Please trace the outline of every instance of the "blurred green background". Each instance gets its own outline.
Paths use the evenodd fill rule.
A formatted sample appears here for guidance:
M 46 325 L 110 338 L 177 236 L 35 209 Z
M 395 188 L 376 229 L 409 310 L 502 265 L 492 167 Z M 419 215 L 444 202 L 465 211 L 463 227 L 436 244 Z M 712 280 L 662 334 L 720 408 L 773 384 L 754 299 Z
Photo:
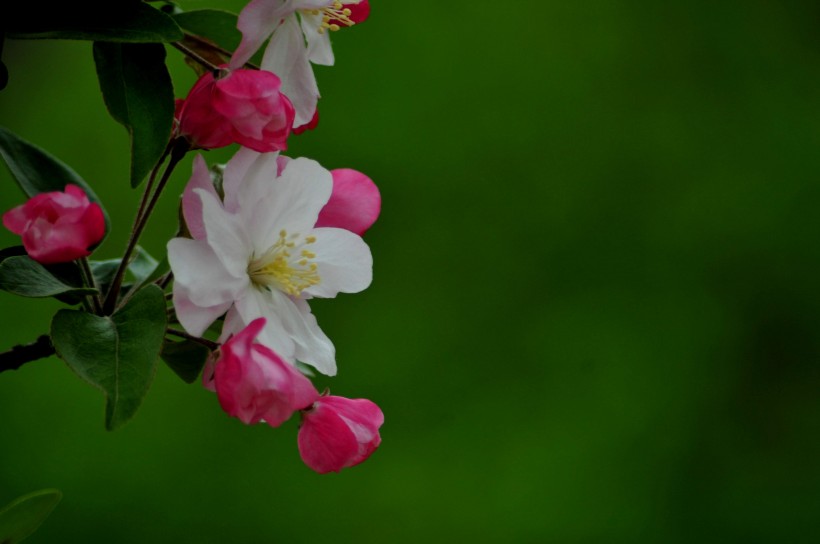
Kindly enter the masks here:
M 337 346 L 340 376 L 318 382 L 343 396 L 372 398 L 386 412 L 382 446 L 368 462 L 335 475 L 314 475 L 298 458 L 295 420 L 278 429 L 245 426 L 223 414 L 213 393 L 184 384 L 163 365 L 138 417 L 114 434 L 103 430 L 103 397 L 52 357 L 0 375 L 0 504 L 38 488 L 58 487 L 65 498 L 30 542 L 364 543 L 471 542 L 559 543 L 684 542 L 820 542 L 820 161 L 820 8 L 816 2 L 669 2 L 639 1 L 373 2 L 371 19 L 358 27 L 333 35 L 337 66 L 316 70 L 323 96 L 319 129 L 293 139 L 289 155 L 314 157 L 328 168 L 353 167 L 370 174 L 383 192 L 383 215 L 366 237 L 375 257 L 374 282 L 366 292 L 314 304 L 320 324 Z M 7 41 L 3 57 L 10 70 L 10 86 L 0 93 L 0 123 L 68 162 L 95 188 L 114 218 L 114 230 L 96 256 L 107 259 L 121 254 L 139 194 L 129 189 L 126 132 L 107 115 L 100 96 L 88 42 Z M 0 349 L 31 341 L 46 330 L 57 303 L 1 295 Z M 189 156 L 164 197 L 143 244 L 158 257 L 175 230 L 176 201 L 190 171 Z M 184 96 L 195 78 L 175 50 L 168 50 L 178 96 Z M 24 201 L 3 168 L 2 210 Z M 188 0 L 183 7 L 241 9 L 242 1 Z M 210 163 L 227 161 L 233 148 L 206 153 Z M 17 244 L 17 237 L 3 231 L 0 246 Z

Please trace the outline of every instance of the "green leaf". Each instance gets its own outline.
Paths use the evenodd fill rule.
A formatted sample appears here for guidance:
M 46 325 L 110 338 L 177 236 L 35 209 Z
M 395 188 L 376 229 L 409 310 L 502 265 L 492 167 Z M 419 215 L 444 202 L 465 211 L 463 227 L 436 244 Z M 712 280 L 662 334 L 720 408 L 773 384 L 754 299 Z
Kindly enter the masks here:
M 78 376 L 103 391 L 106 397 L 106 429 L 114 430 L 132 418 L 141 404 L 153 380 L 166 326 L 166 306 L 163 291 L 156 286 L 148 285 L 142 289 L 119 311 L 108 317 L 102 317 L 76 310 L 59 310 L 52 320 L 51 335 L 56 352 Z
M 4 127 L 0 127 L 0 154 L 6 163 L 13 178 L 29 198 L 44 192 L 63 191 L 68 183 L 79 186 L 87 195 L 90 201 L 98 203 L 102 208 L 105 219 L 107 233 L 110 227 L 109 217 L 98 197 L 83 179 L 72 169 L 51 154 L 19 137 Z
M 179 342 L 171 341 L 166 339 L 162 348 L 161 357 L 166 364 L 184 381 L 190 384 L 195 382 L 199 376 L 211 352 L 209 349 L 201 344 L 188 340 L 184 340 Z
M 89 264 L 96 283 L 102 292 L 107 292 L 119 266 L 121 259 L 108 259 L 110 260 L 98 261 L 89 261 Z
M 182 39 L 183 35 L 179 27 L 170 16 L 143 2 L 119 0 L 103 4 L 51 3 L 46 10 L 39 4 L 26 5 L 22 3 L 15 4 L 15 10 L 4 12 L 4 22 L 8 37 L 34 39 L 68 39 L 115 42 L 168 42 Z
M 39 298 L 67 294 L 84 295 L 98 293 L 95 289 L 74 286 L 65 283 L 56 277 L 42 265 L 27 256 L 12 256 L 0 261 L 0 289 L 22 296 Z
M 159 262 L 150 255 L 146 250 L 137 245 L 134 256 L 129 265 L 128 269 L 134 276 L 136 285 L 141 285 L 156 269 L 159 264 Z
M 125 44 L 94 42 L 93 50 L 98 78 L 106 106 L 112 117 L 127 129 L 131 138 L 131 163 L 130 178 L 132 187 L 138 186 L 163 155 L 170 139 L 174 113 L 174 93 L 171 79 L 165 64 L 165 48 L 160 44 Z
M 43 489 L 18 498 L 0 510 L 0 544 L 15 544 L 23 540 L 35 531 L 50 514 L 62 497 L 62 493 L 55 489 Z

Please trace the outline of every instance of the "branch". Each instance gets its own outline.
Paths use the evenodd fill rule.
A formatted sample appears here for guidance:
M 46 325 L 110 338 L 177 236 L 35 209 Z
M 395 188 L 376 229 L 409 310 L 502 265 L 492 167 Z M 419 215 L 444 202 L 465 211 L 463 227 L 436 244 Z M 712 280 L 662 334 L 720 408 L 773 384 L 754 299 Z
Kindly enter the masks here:
M 53 355 L 55 350 L 48 335 L 41 335 L 36 341 L 30 344 L 15 346 L 10 350 L 0 354 L 0 372 L 8 370 L 16 370 L 26 363 Z

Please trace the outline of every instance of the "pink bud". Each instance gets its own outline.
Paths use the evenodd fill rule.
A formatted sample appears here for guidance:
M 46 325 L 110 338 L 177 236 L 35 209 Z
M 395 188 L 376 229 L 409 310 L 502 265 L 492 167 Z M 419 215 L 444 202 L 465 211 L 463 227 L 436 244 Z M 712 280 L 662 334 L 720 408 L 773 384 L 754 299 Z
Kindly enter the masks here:
M 303 412 L 303 420 L 298 436 L 298 447 L 303 460 L 310 468 L 319 473 L 336 472 L 364 461 L 377 449 L 381 441 L 379 430 L 384 420 L 383 412 L 376 404 L 366 399 L 351 399 L 335 396 L 321 396 L 311 408 Z
M 333 182 L 333 188 L 331 197 L 318 216 L 316 227 L 333 227 L 346 229 L 361 236 L 378 218 L 381 207 L 381 197 L 378 189 L 371 179 L 358 171 L 350 169 L 336 169 L 331 171 Z
M 194 85 L 186 98 L 177 108 L 178 134 L 187 138 L 195 148 L 212 149 L 226 146 L 235 142 L 259 152 L 284 151 L 295 114 L 290 100 L 280 92 L 281 80 L 272 72 L 261 70 L 239 69 L 233 71 L 224 70 L 224 76 L 216 79 L 213 73 L 205 73 Z
M 43 264 L 49 264 L 67 262 L 90 255 L 90 247 L 101 241 L 105 233 L 105 221 L 101 207 L 96 203 L 91 203 L 82 188 L 69 183 L 64 190 L 37 194 L 25 203 L 6 212 L 3 216 L 3 224 L 10 231 L 21 236 L 23 245 L 30 257 Z
M 266 323 L 265 318 L 257 318 L 224 344 L 213 368 L 213 382 L 220 404 L 225 412 L 247 424 L 253 424 L 263 421 L 273 427 L 278 426 L 288 419 L 294 411 L 305 408 L 318 398 L 318 393 L 310 381 L 292 365 L 282 359 L 267 346 L 253 342 Z

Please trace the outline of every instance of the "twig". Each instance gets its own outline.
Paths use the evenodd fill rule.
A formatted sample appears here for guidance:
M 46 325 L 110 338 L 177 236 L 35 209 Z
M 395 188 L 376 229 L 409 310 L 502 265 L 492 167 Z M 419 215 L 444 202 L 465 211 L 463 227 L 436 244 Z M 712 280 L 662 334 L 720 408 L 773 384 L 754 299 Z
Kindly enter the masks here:
M 48 335 L 41 335 L 36 341 L 30 344 L 15 346 L 8 351 L 0 353 L 0 372 L 8 370 L 17 370 L 23 365 L 28 362 L 47 357 L 54 354 L 55 350 Z

